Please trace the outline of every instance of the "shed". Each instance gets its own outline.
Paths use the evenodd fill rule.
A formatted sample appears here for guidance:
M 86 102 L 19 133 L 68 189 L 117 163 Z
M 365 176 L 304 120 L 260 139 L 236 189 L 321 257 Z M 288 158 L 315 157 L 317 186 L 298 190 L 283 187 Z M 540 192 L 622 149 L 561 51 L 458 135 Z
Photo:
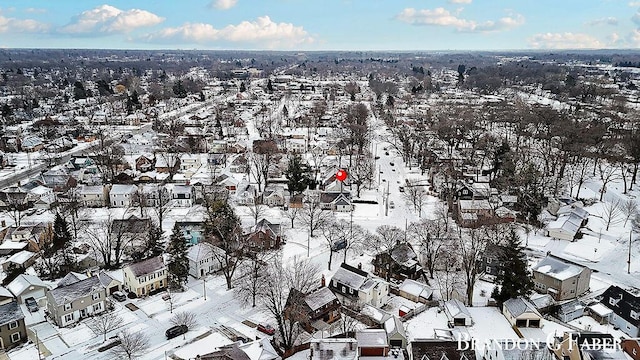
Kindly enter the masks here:
M 444 303 L 445 312 L 450 326 L 471 326 L 473 323 L 472 318 L 470 313 L 464 304 L 460 301 L 456 299 L 452 299 Z

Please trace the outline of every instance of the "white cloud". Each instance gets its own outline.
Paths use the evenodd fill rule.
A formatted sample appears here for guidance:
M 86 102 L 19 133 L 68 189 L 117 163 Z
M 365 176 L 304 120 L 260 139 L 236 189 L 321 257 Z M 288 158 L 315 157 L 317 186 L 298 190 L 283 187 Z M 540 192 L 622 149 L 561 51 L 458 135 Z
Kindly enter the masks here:
M 536 34 L 528 40 L 531 47 L 541 49 L 596 49 L 606 47 L 601 41 L 590 35 L 581 33 L 576 33 L 567 32 L 563 33 L 552 33 Z
M 29 19 L 21 19 L 5 17 L 0 12 L 0 33 L 40 33 L 45 32 L 49 30 L 49 25 L 35 20 Z
M 590 26 L 605 25 L 618 25 L 618 19 L 614 17 L 608 17 L 604 18 L 601 18 L 593 20 L 586 22 L 586 25 Z
M 631 2 L 630 2 L 627 4 L 631 7 L 636 7 L 640 6 L 640 1 L 633 1 Z
M 35 8 L 31 7 L 26 9 L 25 8 L 25 12 L 30 13 L 46 13 L 47 11 L 47 9 L 41 8 Z
M 235 6 L 236 5 L 238 0 L 214 0 L 211 4 L 211 6 L 221 10 L 227 10 Z
M 127 32 L 136 28 L 156 25 L 164 21 L 165 19 L 145 10 L 133 9 L 124 11 L 109 5 L 103 5 L 93 9 L 85 11 L 76 17 L 73 22 L 61 28 L 59 32 L 77 34 L 106 33 Z
M 487 21 L 479 23 L 473 20 L 468 20 L 458 17 L 442 7 L 431 10 L 429 9 L 417 10 L 413 8 L 406 8 L 395 17 L 399 20 L 414 25 L 428 25 L 450 27 L 456 28 L 458 31 L 469 32 L 494 32 L 507 30 L 522 25 L 525 21 L 522 15 L 516 14 L 512 16 L 504 17 L 495 21 Z
M 457 4 L 468 4 L 472 3 L 472 0 L 449 0 L 450 3 Z
M 154 33 L 149 34 L 143 37 L 142 40 L 152 42 L 175 43 L 175 42 L 210 43 L 221 41 L 252 43 L 260 42 L 270 48 L 292 47 L 299 44 L 314 42 L 314 40 L 303 27 L 294 25 L 290 23 L 275 23 L 267 16 L 259 17 L 254 21 L 244 21 L 236 25 L 229 25 L 220 29 L 216 29 L 212 25 L 203 23 L 187 23 L 178 27 L 166 28 Z

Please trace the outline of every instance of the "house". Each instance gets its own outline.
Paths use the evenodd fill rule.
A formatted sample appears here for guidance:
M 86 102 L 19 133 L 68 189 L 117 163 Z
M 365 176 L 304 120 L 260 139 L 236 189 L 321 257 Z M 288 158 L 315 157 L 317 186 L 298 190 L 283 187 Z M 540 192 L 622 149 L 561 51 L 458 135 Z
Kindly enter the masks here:
M 305 330 L 310 333 L 316 330 L 324 330 L 330 324 L 340 319 L 340 303 L 332 291 L 326 287 L 322 287 L 314 291 L 305 294 L 295 289 L 291 289 L 290 293 L 285 306 L 285 317 L 289 319 L 297 319 Z
M 554 256 L 549 253 L 546 257 L 533 267 L 533 277 L 535 291 L 542 293 L 548 293 L 552 295 L 556 301 L 572 299 L 588 291 L 591 273 L 591 269 L 576 263 Z
M 107 273 L 103 269 L 96 275 L 100 281 L 101 285 L 105 288 L 107 297 L 117 291 L 121 291 L 122 287 L 122 281 Z M 117 271 L 122 272 L 118 269 Z
M 387 337 L 387 332 L 383 329 L 365 329 L 361 330 L 357 330 L 355 335 L 358 349 L 358 355 L 360 359 L 366 359 L 366 357 L 386 357 L 389 353 L 389 345 Z
M 310 344 L 310 353 L 309 360 L 325 360 L 338 358 L 342 360 L 358 360 L 358 354 L 357 341 L 352 338 L 328 338 L 324 339 L 311 339 Z
M 627 358 L 617 340 L 610 334 L 582 331 L 584 332 L 566 332 L 560 337 L 558 336 L 554 338 L 554 343 L 550 344 L 549 348 L 554 354 L 556 359 L 571 360 L 598 359 L 610 359 L 623 360 Z
M 100 313 L 106 310 L 106 291 L 97 275 L 82 280 L 61 286 L 47 292 L 47 309 L 51 318 L 59 327 L 64 327 L 79 321 L 84 318 Z
M 14 295 L 19 303 L 23 303 L 26 298 L 32 297 L 37 300 L 45 297 L 49 287 L 36 276 L 30 275 L 22 274 L 19 275 L 7 285 L 7 289 Z
M 601 303 L 600 302 L 587 306 L 586 312 L 596 321 L 601 324 L 608 324 L 610 323 L 613 312 L 611 309 Z
M 124 290 L 134 293 L 137 297 L 146 296 L 151 292 L 167 287 L 167 270 L 161 255 L 159 256 L 136 263 L 127 265 L 123 268 L 124 278 L 123 286 Z
M 192 185 L 173 185 L 170 189 L 171 198 L 177 207 L 190 207 L 194 205 L 195 191 Z
M 602 296 L 601 303 L 613 312 L 609 320 L 612 325 L 619 328 L 623 332 L 631 337 L 640 337 L 640 296 L 631 293 L 617 286 L 612 285 L 603 292 Z
M 262 219 L 253 227 L 252 232 L 246 235 L 247 240 L 251 247 L 266 250 L 279 248 L 281 244 L 281 225 L 279 224 L 272 223 L 265 219 Z
M 404 298 L 408 299 L 414 302 L 426 303 L 430 301 L 432 297 L 433 293 L 432 289 L 429 285 L 413 280 L 409 279 L 405 279 L 399 286 L 399 295 Z
M 26 136 L 22 139 L 20 144 L 22 151 L 27 152 L 35 152 L 39 151 L 44 148 L 44 143 L 43 139 L 37 136 L 29 135 L 30 136 Z
M 324 191 L 320 193 L 320 208 L 324 210 L 330 210 L 338 212 L 348 212 L 352 210 L 351 197 L 351 192 L 342 191 L 334 192 Z
M 31 189 L 28 195 L 29 201 L 33 203 L 33 208 L 38 209 L 43 209 L 48 210 L 55 206 L 57 199 L 55 194 L 52 189 L 44 186 L 38 186 L 32 189 Z
M 85 157 L 74 157 L 69 161 L 69 165 L 75 170 L 79 170 L 91 166 L 95 165 L 95 163 L 91 158 Z
M 472 317 L 469 311 L 464 304 L 460 301 L 456 299 L 452 299 L 444 303 L 444 310 L 448 320 L 449 326 L 469 326 L 473 325 Z
M 558 317 L 561 321 L 566 323 L 576 319 L 585 315 L 586 309 L 586 305 L 579 300 L 575 299 L 562 304 L 558 308 L 557 313 Z
M 234 195 L 239 184 L 239 181 L 232 176 L 227 174 L 221 174 L 216 180 L 216 184 L 221 186 L 227 189 L 231 195 Z
M 11 301 L 11 302 L 0 305 L 0 349 L 4 351 L 8 350 L 28 341 L 28 340 L 24 318 L 24 314 L 16 301 Z
M 270 183 L 265 190 L 262 195 L 262 203 L 270 207 L 280 207 L 284 206 L 285 202 L 285 191 L 283 186 L 271 184 Z
M 636 339 L 624 339 L 622 340 L 621 341 L 621 346 L 624 352 L 628 355 L 634 360 L 640 360 L 640 340 Z
M 403 323 L 398 316 L 394 316 L 384 321 L 384 330 L 386 331 L 389 344 L 390 348 L 396 348 L 405 349 L 407 345 L 407 336 L 404 327 Z
M 12 268 L 17 269 L 26 269 L 34 264 L 39 256 L 38 254 L 30 251 L 22 250 L 12 255 L 6 260 L 2 263 L 2 267 L 5 272 Z
M 77 194 L 82 205 L 86 207 L 102 207 L 106 206 L 109 192 L 109 188 L 103 185 L 99 185 L 91 186 L 84 185 L 79 188 Z
M 251 206 L 255 205 L 257 197 L 258 192 L 256 186 L 252 185 L 245 181 L 243 181 L 238 184 L 237 189 L 235 193 L 236 203 L 243 206 Z
M 329 282 L 329 288 L 334 292 L 341 302 L 345 304 L 360 305 L 369 304 L 375 307 L 381 307 L 386 304 L 389 294 L 389 284 L 382 279 L 373 276 L 367 272 L 349 265 L 342 263 Z
M 157 207 L 162 204 L 164 205 L 169 201 L 170 197 L 166 188 L 161 186 L 157 184 L 145 184 L 140 186 L 139 185 L 140 193 L 144 206 L 149 207 Z
M 119 184 L 113 184 L 109 192 L 109 202 L 112 207 L 122 207 L 126 208 L 132 206 L 134 199 L 134 197 L 138 190 L 137 186 L 133 185 Z
M 391 251 L 387 251 L 377 254 L 373 260 L 374 268 L 374 273 L 379 276 L 386 279 L 393 278 L 403 280 L 407 278 L 412 279 L 416 279 L 423 275 L 422 267 L 419 264 L 417 255 L 409 243 L 398 243 Z
M 463 226 L 472 226 L 478 221 L 490 219 L 493 217 L 493 208 L 491 204 L 488 200 L 459 200 L 458 203 L 458 211 L 460 223 Z
M 2 255 L 13 254 L 21 250 L 27 249 L 32 252 L 38 252 L 42 242 L 51 238 L 52 234 L 52 228 L 51 224 L 39 223 L 40 224 L 31 225 L 13 226 L 8 228 L 5 233 L 3 242 L 0 246 L 0 254 Z
M 155 159 L 153 155 L 147 154 L 145 155 L 141 155 L 136 158 L 135 159 L 135 167 L 136 171 L 142 172 L 146 172 L 153 171 L 155 167 Z
M 417 339 L 411 341 L 407 347 L 408 357 L 409 360 L 475 360 L 476 358 L 475 350 L 468 341 L 460 340 L 423 339 Z
M 201 278 L 201 277 L 218 271 L 222 268 L 222 264 L 219 259 L 223 258 L 224 254 L 223 250 L 215 246 L 208 243 L 200 242 L 188 248 L 187 257 L 189 261 L 189 274 L 195 278 Z
M 580 236 L 579 231 L 581 227 L 585 226 L 588 220 L 589 213 L 585 210 L 579 207 L 574 207 L 568 215 L 559 216 L 557 220 L 550 222 L 547 226 L 547 235 L 553 238 L 562 240 L 573 241 Z
M 509 299 L 503 303 L 503 314 L 512 326 L 519 328 L 540 328 L 542 317 L 535 307 L 528 300 L 521 298 L 516 298 L 514 299 Z
M 41 175 L 39 179 L 43 185 L 53 189 L 54 192 L 59 193 L 63 193 L 68 191 L 68 190 L 77 186 L 77 182 L 75 178 L 69 174 L 65 170 L 51 169 Z
M 198 154 L 182 154 L 180 157 L 180 171 L 190 171 L 194 172 L 198 170 L 202 165 L 201 160 L 201 156 Z
M 172 174 L 176 172 L 180 167 L 180 159 L 178 154 L 168 153 L 163 153 L 156 157 L 155 166 L 155 170 L 160 173 L 167 173 Z

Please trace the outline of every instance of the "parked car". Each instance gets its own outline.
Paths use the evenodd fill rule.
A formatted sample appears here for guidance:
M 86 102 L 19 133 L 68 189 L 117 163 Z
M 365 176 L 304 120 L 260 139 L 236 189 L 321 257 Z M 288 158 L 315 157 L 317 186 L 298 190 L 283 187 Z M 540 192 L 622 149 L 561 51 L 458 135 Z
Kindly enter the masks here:
M 171 339 L 180 335 L 184 334 L 188 331 L 188 327 L 185 325 L 176 325 L 166 330 L 165 334 L 167 339 Z
M 127 300 L 127 298 L 125 294 L 119 291 L 117 291 L 112 294 L 112 296 L 113 298 L 120 302 Z
M 257 330 L 262 332 L 268 335 L 274 335 L 275 333 L 275 329 L 271 326 L 267 324 L 260 324 L 257 326 Z
M 389 208 L 394 209 L 395 207 L 394 201 L 390 201 L 389 204 Z
M 405 190 L 403 186 L 399 186 L 399 190 L 400 192 L 404 192 Z
M 39 309 L 38 305 L 36 301 L 33 297 L 29 297 L 24 300 L 28 310 L 31 312 L 37 312 Z
M 347 243 L 346 239 L 342 239 L 334 242 L 333 243 L 331 247 L 331 250 L 334 251 L 338 251 L 343 249 L 346 248 L 347 244 Z
M 167 301 L 171 299 L 171 295 L 167 292 L 162 295 L 162 299 L 163 301 Z
M 392 162 L 390 162 L 390 166 L 394 166 L 394 163 Z

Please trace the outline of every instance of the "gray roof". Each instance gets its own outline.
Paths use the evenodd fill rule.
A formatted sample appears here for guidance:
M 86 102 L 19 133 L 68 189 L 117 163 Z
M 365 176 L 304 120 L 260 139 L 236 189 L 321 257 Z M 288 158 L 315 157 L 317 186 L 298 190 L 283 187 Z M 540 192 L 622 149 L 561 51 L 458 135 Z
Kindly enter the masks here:
M 97 275 L 98 278 L 102 286 L 103 286 L 106 288 L 111 282 L 115 280 L 115 279 L 108 274 L 103 270 L 101 270 Z
M 533 267 L 533 270 L 551 277 L 561 280 L 565 280 L 580 274 L 585 267 L 556 257 L 551 255 L 550 254 Z
M 17 302 L 12 300 L 12 302 L 0 305 L 0 327 L 11 322 L 19 320 L 24 318 L 24 315 Z
M 304 300 L 311 310 L 316 310 L 329 303 L 338 299 L 328 287 L 324 287 L 316 291 L 307 295 Z
M 364 283 L 367 277 L 361 275 L 344 268 L 345 267 L 340 267 L 335 273 L 331 279 L 332 281 L 336 281 L 349 287 L 353 289 L 360 289 Z
M 157 257 L 151 258 L 140 262 L 128 265 L 135 277 L 152 273 L 165 268 L 165 265 L 161 255 Z
M 54 300 L 56 305 L 64 304 L 89 295 L 94 292 L 100 289 L 104 289 L 97 275 L 83 280 L 79 281 L 69 285 L 60 287 L 49 291 Z
M 457 299 L 452 299 L 444 303 L 447 313 L 453 318 L 465 317 L 472 318 L 472 317 L 469 311 L 463 303 Z
M 535 315 L 541 316 L 540 314 L 530 302 L 522 298 L 518 298 L 514 299 L 510 299 L 504 302 L 503 306 L 507 309 L 512 316 L 517 317 L 527 312 L 537 314 Z
M 85 279 L 87 279 L 87 275 L 71 272 L 70 272 L 61 280 L 58 282 L 57 286 L 59 287 L 68 286 Z
M 383 329 L 365 329 L 356 332 L 356 336 L 357 344 L 359 348 L 366 347 L 384 347 L 388 346 L 387 339 L 387 332 Z
M 38 286 L 46 289 L 50 288 L 36 276 L 21 274 L 8 284 L 7 287 L 15 296 L 20 296 L 24 291 L 32 286 Z

